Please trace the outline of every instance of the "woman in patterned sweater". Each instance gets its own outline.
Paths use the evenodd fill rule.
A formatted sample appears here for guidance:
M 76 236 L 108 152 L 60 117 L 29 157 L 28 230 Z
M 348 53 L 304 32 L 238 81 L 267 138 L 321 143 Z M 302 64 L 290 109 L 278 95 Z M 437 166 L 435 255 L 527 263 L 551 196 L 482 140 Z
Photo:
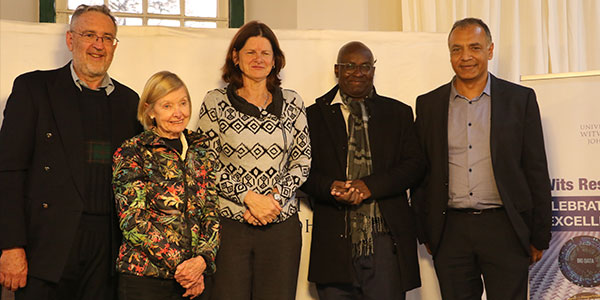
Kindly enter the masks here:
M 274 33 L 264 24 L 253 21 L 243 26 L 234 37 L 228 49 L 222 77 L 229 86 L 208 92 L 200 110 L 199 131 L 210 137 L 210 152 L 217 158 L 217 185 L 220 207 L 222 241 L 216 262 L 219 269 L 214 278 L 214 286 L 211 299 L 236 300 L 260 299 L 265 300 L 281 300 L 294 299 L 301 248 L 301 228 L 298 217 L 298 201 L 295 196 L 296 190 L 307 178 L 310 165 L 310 145 L 305 110 L 303 101 L 295 91 L 280 88 L 279 71 L 285 66 L 285 59 Z
M 189 121 L 191 108 L 190 96 L 184 84 L 177 75 L 164 71 L 153 75 L 146 84 L 138 108 L 138 118 L 147 130 L 143 133 L 123 143 L 113 156 L 113 183 L 123 240 L 117 261 L 117 270 L 119 274 L 119 300 L 175 299 L 194 298 L 204 290 L 204 274 L 212 274 L 215 270 L 214 262 L 219 240 L 219 225 L 213 165 L 205 147 L 206 137 L 185 129 Z

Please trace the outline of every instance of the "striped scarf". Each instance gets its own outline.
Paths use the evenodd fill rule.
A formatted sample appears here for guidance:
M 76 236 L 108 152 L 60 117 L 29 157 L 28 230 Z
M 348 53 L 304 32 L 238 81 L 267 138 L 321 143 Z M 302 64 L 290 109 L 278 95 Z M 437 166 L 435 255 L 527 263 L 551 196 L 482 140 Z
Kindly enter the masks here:
M 359 179 L 372 174 L 372 163 L 369 140 L 368 127 L 368 113 L 367 113 L 364 99 L 353 99 L 340 92 L 342 101 L 350 111 L 350 115 L 348 119 L 348 129 L 347 180 Z M 350 221 L 350 235 L 352 240 L 353 252 L 353 257 L 368 256 L 374 253 L 373 239 L 374 234 L 388 231 L 376 201 L 373 199 L 367 199 L 357 206 L 353 206 L 347 211 Z

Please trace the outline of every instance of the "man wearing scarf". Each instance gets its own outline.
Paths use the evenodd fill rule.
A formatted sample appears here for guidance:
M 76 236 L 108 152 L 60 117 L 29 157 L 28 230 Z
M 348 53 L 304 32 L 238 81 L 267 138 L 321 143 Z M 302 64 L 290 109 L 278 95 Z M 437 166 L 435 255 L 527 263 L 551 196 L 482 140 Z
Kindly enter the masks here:
M 303 188 L 314 200 L 314 210 L 309 280 L 316 283 L 320 300 L 351 299 L 404 299 L 406 291 L 420 286 L 414 213 L 407 198 L 407 189 L 420 180 L 426 168 L 413 128 L 413 116 L 411 108 L 399 101 L 378 95 L 373 85 L 376 62 L 370 49 L 362 43 L 354 41 L 346 44 L 339 51 L 334 71 L 339 84 L 306 109 L 312 146 L 312 158 L 311 173 Z

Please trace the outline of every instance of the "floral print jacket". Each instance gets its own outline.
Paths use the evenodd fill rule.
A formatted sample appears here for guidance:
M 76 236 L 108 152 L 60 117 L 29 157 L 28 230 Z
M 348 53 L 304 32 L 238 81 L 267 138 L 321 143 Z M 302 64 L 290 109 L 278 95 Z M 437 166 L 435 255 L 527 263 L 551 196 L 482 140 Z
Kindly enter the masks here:
M 121 273 L 158 278 L 173 278 L 176 267 L 187 259 L 201 255 L 207 263 L 206 275 L 216 271 L 214 262 L 219 243 L 219 222 L 217 214 L 218 199 L 215 188 L 215 174 L 212 161 L 207 154 L 205 146 L 206 138 L 200 134 L 186 130 L 182 139 L 183 148 L 182 155 L 166 144 L 157 134 L 149 129 L 137 136 L 124 142 L 113 156 L 113 182 L 120 227 L 123 233 L 123 239 L 117 260 L 117 271 Z

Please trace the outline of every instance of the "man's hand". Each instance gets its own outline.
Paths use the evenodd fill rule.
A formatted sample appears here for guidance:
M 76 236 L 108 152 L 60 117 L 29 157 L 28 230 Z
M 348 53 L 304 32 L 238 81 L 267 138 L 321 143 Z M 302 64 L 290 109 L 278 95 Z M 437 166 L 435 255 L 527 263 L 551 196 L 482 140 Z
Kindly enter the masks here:
M 350 182 L 350 190 L 353 191 L 358 191 L 362 199 L 363 200 L 367 199 L 371 197 L 371 193 L 369 189 L 362 179 L 355 179 Z
M 25 252 L 23 248 L 2 249 L 2 254 L 0 257 L 0 284 L 14 293 L 18 289 L 26 286 L 27 280 L 28 265 Z
M 204 280 L 204 276 L 202 275 L 200 279 L 197 283 L 186 289 L 186 291 L 183 295 L 183 297 L 190 297 L 190 299 L 193 299 L 198 296 L 204 291 L 205 287 Z
M 530 259 L 530 265 L 542 259 L 543 253 L 545 251 L 541 250 L 538 250 L 537 248 L 530 244 L 530 250 L 531 254 Z
M 278 202 L 274 199 L 272 195 L 267 196 L 256 193 L 252 191 L 249 191 L 244 199 L 244 202 L 250 211 L 251 215 L 259 221 L 262 225 L 266 225 L 276 219 L 276 218 L 280 213 L 282 209 Z
M 361 203 L 362 199 L 360 193 L 350 187 L 350 181 L 339 181 L 335 180 L 332 184 L 330 188 L 330 192 L 336 201 L 349 205 L 357 205 Z
M 330 187 L 330 193 L 335 197 L 340 197 L 348 192 L 349 188 L 349 185 L 344 181 L 334 180 Z
M 187 289 L 197 284 L 203 277 L 203 273 L 206 268 L 206 262 L 202 256 L 198 256 L 189 259 L 183 262 L 177 266 L 174 277 L 177 282 L 183 287 Z
M 359 179 L 349 181 L 334 181 L 331 186 L 331 195 L 339 202 L 350 205 L 357 205 L 361 203 L 365 200 L 371 197 L 371 193 L 365 182 Z

